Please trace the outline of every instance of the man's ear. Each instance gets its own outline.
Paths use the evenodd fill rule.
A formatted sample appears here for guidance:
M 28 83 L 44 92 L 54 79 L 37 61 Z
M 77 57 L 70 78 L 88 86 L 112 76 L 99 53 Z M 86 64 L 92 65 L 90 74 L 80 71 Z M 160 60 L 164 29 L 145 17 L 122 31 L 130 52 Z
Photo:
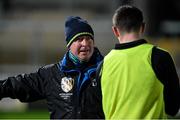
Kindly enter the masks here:
M 118 37 L 120 36 L 120 33 L 117 27 L 113 26 L 112 25 L 112 30 L 115 36 Z
M 140 31 L 141 34 L 145 32 L 145 28 L 146 24 L 143 22 L 141 26 Z

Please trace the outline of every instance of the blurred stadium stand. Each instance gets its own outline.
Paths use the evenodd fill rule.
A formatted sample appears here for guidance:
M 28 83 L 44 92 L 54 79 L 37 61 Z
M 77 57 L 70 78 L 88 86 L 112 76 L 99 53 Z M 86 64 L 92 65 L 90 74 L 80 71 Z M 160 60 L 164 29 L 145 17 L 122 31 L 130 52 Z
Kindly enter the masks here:
M 140 0 L 105 0 L 101 1 L 93 0 L 88 1 L 82 0 L 76 0 L 78 1 L 70 0 L 1 0 L 0 3 L 0 80 L 10 76 L 16 75 L 22 73 L 29 73 L 36 70 L 41 66 L 44 65 L 57 62 L 61 59 L 66 51 L 66 46 L 64 32 L 64 22 L 67 16 L 72 15 L 77 15 L 87 19 L 92 26 L 95 32 L 95 43 L 99 48 L 105 56 L 114 46 L 114 44 L 118 42 L 113 35 L 111 31 L 111 18 L 114 11 L 119 5 L 128 3 L 133 4 L 139 7 L 144 11 L 145 21 L 148 21 L 146 35 L 148 36 L 147 39 L 152 43 L 168 50 L 174 58 L 178 73 L 179 77 L 180 75 L 180 18 L 175 16 L 180 16 L 180 7 L 177 5 L 180 5 L 178 0 L 165 0 L 167 1 L 159 0 L 150 0 L 146 1 Z M 27 109 L 31 109 L 46 108 L 46 105 L 43 105 L 44 101 L 40 101 L 33 103 L 23 105 L 15 100 L 14 106 L 19 105 L 23 109 L 18 109 L 23 111 Z M 0 102 L 0 110 L 3 111 L 2 106 Z M 10 101 L 8 100 L 4 100 L 3 105 L 7 103 L 4 101 Z M 180 115 L 177 115 L 177 118 L 180 118 Z M 166 10 L 169 5 L 170 9 Z

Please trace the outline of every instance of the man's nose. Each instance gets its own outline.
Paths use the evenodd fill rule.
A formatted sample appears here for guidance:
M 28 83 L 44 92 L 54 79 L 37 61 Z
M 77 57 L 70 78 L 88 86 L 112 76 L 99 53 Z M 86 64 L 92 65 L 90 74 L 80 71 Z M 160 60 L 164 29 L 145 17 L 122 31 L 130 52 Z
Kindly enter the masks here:
M 82 41 L 82 45 L 87 45 L 88 44 L 88 40 L 84 38 Z

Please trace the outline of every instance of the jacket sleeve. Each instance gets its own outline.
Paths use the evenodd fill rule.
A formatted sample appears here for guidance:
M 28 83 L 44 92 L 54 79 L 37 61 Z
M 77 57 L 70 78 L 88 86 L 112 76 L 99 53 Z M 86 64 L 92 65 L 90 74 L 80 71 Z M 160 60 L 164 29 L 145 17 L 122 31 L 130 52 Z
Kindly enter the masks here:
M 164 96 L 165 106 L 165 110 L 167 114 L 172 116 L 176 115 L 180 107 L 180 88 L 179 79 L 176 70 L 174 62 L 172 58 L 169 53 L 161 49 L 154 47 L 152 53 L 152 66 L 158 79 L 163 83 L 164 87 Z
M 28 74 L 23 74 L 12 77 L 8 77 L 8 78 L 4 80 L 0 80 L 0 99 L 5 97 L 9 97 L 13 99 L 18 99 L 22 102 L 30 102 L 45 98 L 44 97 L 44 83 L 45 85 L 44 79 L 45 69 L 43 68 L 41 68 L 36 72 Z

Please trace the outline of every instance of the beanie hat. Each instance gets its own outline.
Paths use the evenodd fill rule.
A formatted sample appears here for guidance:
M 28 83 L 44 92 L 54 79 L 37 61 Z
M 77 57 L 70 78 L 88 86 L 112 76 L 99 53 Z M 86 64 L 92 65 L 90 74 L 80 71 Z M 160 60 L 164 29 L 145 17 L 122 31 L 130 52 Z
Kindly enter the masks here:
M 87 35 L 91 37 L 94 41 L 94 34 L 93 30 L 86 20 L 84 20 L 81 18 L 77 16 L 69 16 L 66 21 L 65 24 L 65 34 L 67 45 L 68 48 L 74 40 L 78 37 L 83 35 Z

